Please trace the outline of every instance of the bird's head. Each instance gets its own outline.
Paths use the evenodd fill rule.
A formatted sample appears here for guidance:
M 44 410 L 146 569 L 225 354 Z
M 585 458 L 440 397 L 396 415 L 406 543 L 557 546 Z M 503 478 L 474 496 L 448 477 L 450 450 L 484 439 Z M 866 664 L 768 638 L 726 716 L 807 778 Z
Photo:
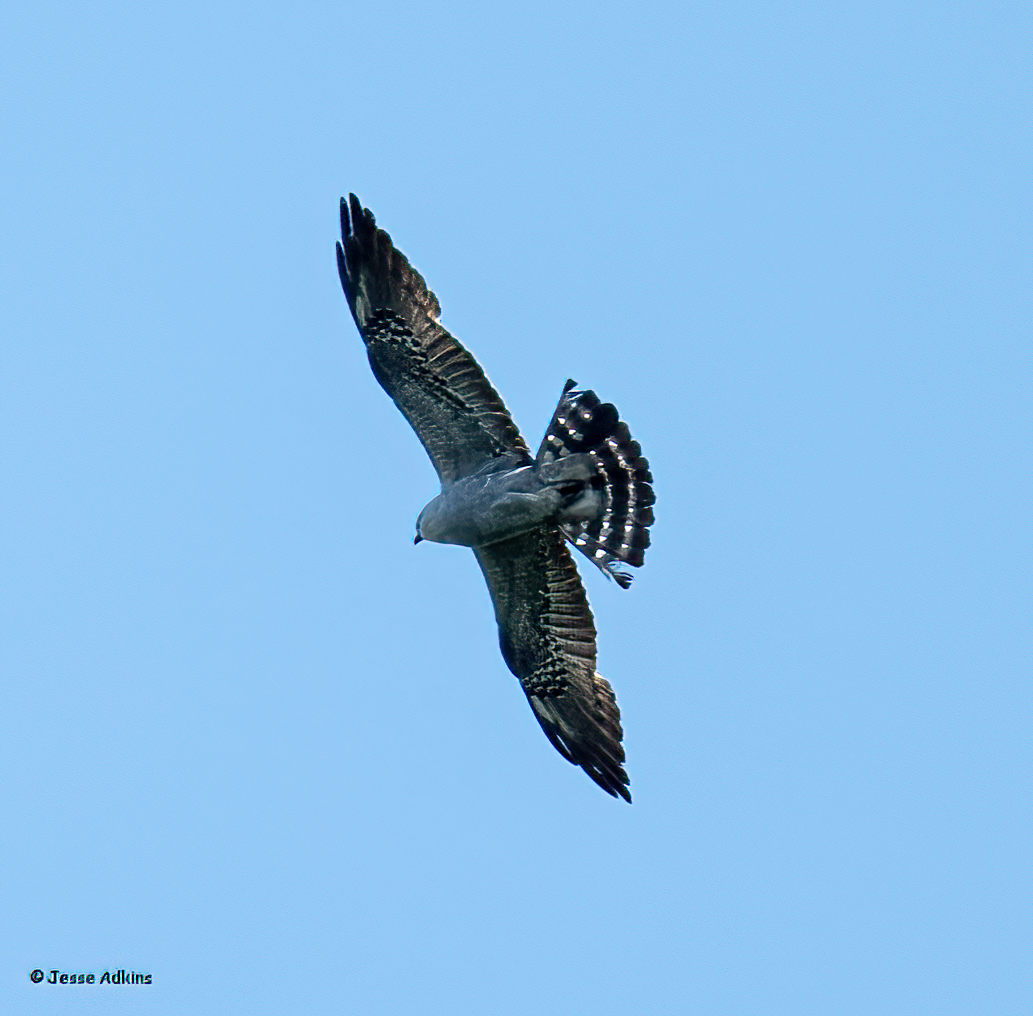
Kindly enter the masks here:
M 416 522 L 415 545 L 425 540 L 438 543 L 454 542 L 448 538 L 448 530 L 444 524 L 447 520 L 447 516 L 444 517 L 440 495 L 428 503 L 419 514 Z

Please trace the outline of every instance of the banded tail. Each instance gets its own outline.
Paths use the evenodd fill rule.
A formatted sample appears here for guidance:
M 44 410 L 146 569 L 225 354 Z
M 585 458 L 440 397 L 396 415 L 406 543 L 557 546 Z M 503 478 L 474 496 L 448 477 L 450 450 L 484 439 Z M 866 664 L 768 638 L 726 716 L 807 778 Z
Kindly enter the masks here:
M 619 565 L 641 566 L 650 540 L 648 528 L 654 521 L 652 506 L 655 500 L 648 462 L 612 403 L 601 403 L 593 391 L 577 391 L 573 380 L 569 379 L 536 457 L 536 468 L 540 469 L 570 455 L 587 455 L 594 470 L 588 485 L 596 497 L 576 499 L 570 514 L 560 514 L 560 528 L 566 539 L 623 588 L 630 586 L 633 577 Z

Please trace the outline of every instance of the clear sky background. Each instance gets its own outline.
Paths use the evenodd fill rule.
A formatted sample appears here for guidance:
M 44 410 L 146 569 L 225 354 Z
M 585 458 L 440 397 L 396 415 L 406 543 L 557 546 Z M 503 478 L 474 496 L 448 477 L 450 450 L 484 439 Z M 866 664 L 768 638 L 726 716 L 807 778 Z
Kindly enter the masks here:
M 1031 27 L 1028 3 L 619 4 L 185 3 L 172 5 L 31 3 L 5 9 L 0 44 L 3 522 L 0 1008 L 4 1013 L 723 1014 L 1014 1014 L 1032 1006 L 1030 863 Z M 372 377 L 337 281 L 333 251 L 340 194 L 357 192 L 440 296 L 444 322 L 481 360 L 531 444 L 538 442 L 568 375 L 617 405 L 652 463 L 658 500 L 652 550 L 629 592 L 582 567 L 600 631 L 600 663 L 623 709 L 634 805 L 611 800 L 549 746 L 499 654 L 489 597 L 469 551 L 412 542 L 414 519 L 437 483 L 418 441 Z M 152 986 L 64 988 L 30 983 L 31 969 L 150 971 Z

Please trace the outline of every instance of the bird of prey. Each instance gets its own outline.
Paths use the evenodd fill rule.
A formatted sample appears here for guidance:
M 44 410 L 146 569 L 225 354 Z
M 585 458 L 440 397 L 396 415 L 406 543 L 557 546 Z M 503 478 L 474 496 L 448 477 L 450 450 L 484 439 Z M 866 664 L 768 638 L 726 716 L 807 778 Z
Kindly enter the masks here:
M 339 273 L 347 303 L 366 347 L 372 373 L 414 429 L 438 472 L 442 491 L 419 513 L 415 540 L 471 546 L 484 575 L 494 606 L 502 655 L 525 692 L 535 716 L 553 746 L 608 793 L 630 802 L 619 712 L 611 685 L 596 670 L 596 629 L 580 577 L 565 543 L 569 542 L 624 589 L 632 580 L 622 565 L 641 566 L 654 518 L 652 480 L 648 464 L 615 408 L 568 380 L 537 454 L 533 456 L 495 390 L 472 355 L 439 323 L 440 305 L 419 274 L 353 194 L 340 207 L 342 237 L 336 248 Z

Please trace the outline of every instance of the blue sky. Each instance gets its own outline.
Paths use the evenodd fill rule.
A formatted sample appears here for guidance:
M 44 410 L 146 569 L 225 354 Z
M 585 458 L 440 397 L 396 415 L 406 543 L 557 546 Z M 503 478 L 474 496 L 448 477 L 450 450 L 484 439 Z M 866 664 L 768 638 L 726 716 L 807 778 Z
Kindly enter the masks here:
M 4 330 L 0 398 L 5 517 L 2 557 L 2 1009 L 7 1012 L 872 1014 L 1017 1013 L 1030 1008 L 1030 146 L 1029 7 L 1017 4 L 618 5 L 193 4 L 39 4 L 5 12 L 0 55 Z M 414 519 L 437 485 L 421 446 L 372 377 L 337 282 L 333 253 L 339 195 L 357 192 L 440 296 L 444 323 L 478 356 L 532 445 L 538 441 L 568 375 L 617 405 L 652 463 L 658 502 L 652 549 L 630 592 L 583 574 L 600 631 L 600 664 L 623 709 L 634 806 L 611 800 L 549 747 L 498 652 L 490 602 L 470 553 L 412 541 Z M 32 969 L 150 971 L 151 986 L 65 988 L 29 982 Z

